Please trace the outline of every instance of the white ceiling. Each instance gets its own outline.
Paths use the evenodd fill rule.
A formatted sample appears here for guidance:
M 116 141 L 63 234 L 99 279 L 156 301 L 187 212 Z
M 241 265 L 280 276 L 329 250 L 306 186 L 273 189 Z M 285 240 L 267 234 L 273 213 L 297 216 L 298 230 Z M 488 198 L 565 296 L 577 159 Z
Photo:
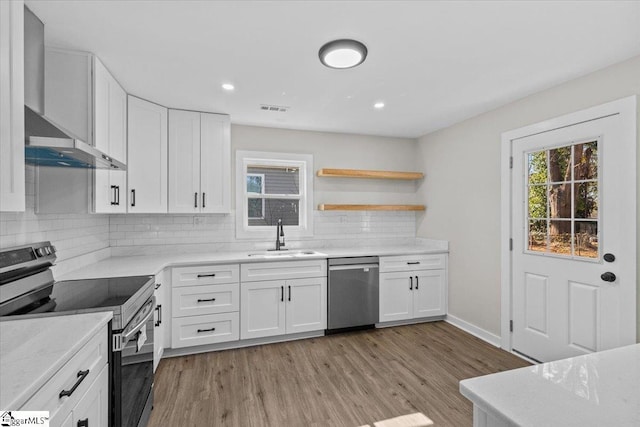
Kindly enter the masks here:
M 407 137 L 417 137 L 552 86 L 640 54 L 640 1 L 471 2 L 398 1 L 48 1 L 27 0 L 27 5 L 44 21 L 47 45 L 90 51 L 98 55 L 128 92 L 170 107 L 228 113 L 233 123 L 301 129 Z M 331 70 L 319 64 L 318 50 L 327 40 L 350 37 L 365 42 L 370 52 L 364 64 L 351 70 Z M 291 107 L 287 113 L 260 111 L 259 104 L 273 104 Z M 220 86 L 223 82 L 232 82 L 237 90 L 226 94 Z M 373 109 L 373 103 L 382 99 L 387 106 L 381 111 Z

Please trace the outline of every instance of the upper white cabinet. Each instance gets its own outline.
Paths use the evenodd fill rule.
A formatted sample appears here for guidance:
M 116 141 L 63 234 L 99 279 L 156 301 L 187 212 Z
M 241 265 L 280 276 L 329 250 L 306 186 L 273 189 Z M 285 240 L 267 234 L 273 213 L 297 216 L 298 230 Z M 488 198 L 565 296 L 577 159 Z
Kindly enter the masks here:
M 122 163 L 127 163 L 126 135 L 127 105 L 127 94 L 98 58 L 90 53 L 49 48 L 46 51 L 45 84 L 45 115 L 59 124 L 81 139 Z M 124 201 L 124 193 L 126 185 L 126 171 L 95 170 L 93 177 L 93 186 L 92 211 L 99 213 L 126 213 L 126 205 Z
M 128 190 L 127 194 L 128 212 L 133 213 L 167 213 L 167 208 L 167 109 L 157 104 L 132 96 L 128 96 Z
M 181 110 L 169 110 L 169 213 L 228 213 L 230 209 L 230 116 Z
M 25 211 L 24 120 L 24 29 L 24 7 L 22 1 L 0 1 L 0 151 L 0 211 Z

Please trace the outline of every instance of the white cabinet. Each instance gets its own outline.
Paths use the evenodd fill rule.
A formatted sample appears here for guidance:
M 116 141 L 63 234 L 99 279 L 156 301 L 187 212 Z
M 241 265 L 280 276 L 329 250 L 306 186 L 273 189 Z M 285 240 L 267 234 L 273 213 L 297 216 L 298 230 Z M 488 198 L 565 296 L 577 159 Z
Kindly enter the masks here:
M 327 301 L 326 260 L 307 261 L 275 262 L 245 264 L 240 267 L 242 280 L 240 293 L 241 319 L 241 339 L 248 339 L 322 330 L 326 329 L 327 313 Z M 297 274 L 300 278 L 291 278 Z M 266 278 L 278 280 L 263 280 Z
M 155 289 L 154 294 L 156 301 L 156 305 L 154 317 L 154 373 L 157 368 L 159 362 L 163 355 L 165 346 L 166 324 L 163 318 L 163 314 L 167 307 L 166 294 L 168 287 L 164 280 L 164 271 L 155 276 Z
M 447 298 L 447 276 L 446 272 L 447 258 L 446 254 L 430 255 L 394 256 L 380 258 L 380 323 L 442 316 L 446 314 Z
M 128 164 L 128 180 L 127 203 L 129 213 L 167 213 L 167 108 L 133 96 L 128 96 Z
M 36 392 L 20 409 L 30 411 L 49 411 L 50 423 L 52 427 L 71 425 L 83 425 L 86 419 L 89 426 L 107 426 L 108 420 L 108 343 L 109 343 L 106 325 L 66 363 L 61 367 L 59 371 Z
M 0 211 L 25 211 L 24 115 L 24 30 L 23 1 L 0 1 L 0 94 L 0 160 Z
M 239 309 L 239 265 L 235 264 L 221 265 L 178 267 L 172 270 L 171 311 L 171 347 L 175 349 L 194 346 L 220 343 L 238 340 L 240 328 Z
M 94 146 L 116 159 L 126 163 L 127 127 L 127 94 L 95 55 L 93 59 L 94 103 Z M 94 212 L 101 213 L 126 213 L 126 202 L 121 198 L 126 188 L 126 177 L 127 173 L 123 171 L 95 170 L 94 177 Z
M 169 213 L 228 213 L 230 208 L 230 123 L 229 116 L 181 110 L 169 110 Z
M 76 136 L 113 158 L 126 164 L 127 126 L 127 94 L 99 59 L 90 53 L 51 48 L 46 48 L 45 84 L 45 114 Z M 94 170 L 92 175 L 91 210 L 97 213 L 126 213 L 125 195 L 127 171 Z M 39 179 L 44 181 L 56 179 L 55 172 L 48 173 L 45 168 L 39 175 Z M 45 206 L 40 206 L 42 212 L 54 212 Z

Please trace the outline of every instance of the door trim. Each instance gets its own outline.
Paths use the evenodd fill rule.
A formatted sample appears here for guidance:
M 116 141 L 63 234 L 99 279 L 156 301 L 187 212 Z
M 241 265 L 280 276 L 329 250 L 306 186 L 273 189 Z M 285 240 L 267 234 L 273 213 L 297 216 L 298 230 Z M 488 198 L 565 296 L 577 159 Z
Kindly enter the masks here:
M 510 330 L 510 322 L 512 318 L 512 253 L 510 246 L 512 223 L 512 202 L 511 198 L 512 190 L 511 158 L 513 141 L 530 136 L 618 114 L 623 118 L 622 123 L 626 137 L 634 141 L 629 145 L 635 150 L 637 146 L 637 116 L 638 100 L 637 95 L 628 97 L 603 104 L 502 133 L 501 140 L 501 261 L 501 346 L 504 350 L 512 351 L 512 334 Z M 636 183 L 637 166 L 632 172 L 634 178 L 630 184 L 635 188 L 633 193 L 637 195 Z M 635 221 L 629 230 L 632 235 L 637 237 Z M 633 272 L 633 282 L 637 284 L 637 267 Z M 629 156 L 635 163 L 637 159 L 635 151 Z

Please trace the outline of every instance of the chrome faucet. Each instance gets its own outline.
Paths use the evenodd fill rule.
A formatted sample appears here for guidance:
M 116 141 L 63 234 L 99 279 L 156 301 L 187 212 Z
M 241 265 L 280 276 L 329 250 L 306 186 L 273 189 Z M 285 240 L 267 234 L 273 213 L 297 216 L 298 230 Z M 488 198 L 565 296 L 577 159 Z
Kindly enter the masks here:
M 285 246 L 284 231 L 282 221 L 282 219 L 278 219 L 277 223 L 276 238 L 276 245 L 275 249 L 276 251 L 283 250 L 287 250 L 281 248 Z

